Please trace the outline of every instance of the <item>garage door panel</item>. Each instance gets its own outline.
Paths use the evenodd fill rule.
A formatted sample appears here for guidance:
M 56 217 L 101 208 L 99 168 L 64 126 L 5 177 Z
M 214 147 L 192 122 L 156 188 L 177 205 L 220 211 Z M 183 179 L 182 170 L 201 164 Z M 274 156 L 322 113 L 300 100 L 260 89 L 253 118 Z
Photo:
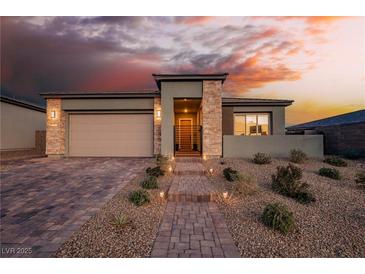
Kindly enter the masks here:
M 74 114 L 70 116 L 69 151 L 70 156 L 103 156 L 126 157 L 149 157 L 153 155 L 153 114 L 99 114 L 85 115 Z

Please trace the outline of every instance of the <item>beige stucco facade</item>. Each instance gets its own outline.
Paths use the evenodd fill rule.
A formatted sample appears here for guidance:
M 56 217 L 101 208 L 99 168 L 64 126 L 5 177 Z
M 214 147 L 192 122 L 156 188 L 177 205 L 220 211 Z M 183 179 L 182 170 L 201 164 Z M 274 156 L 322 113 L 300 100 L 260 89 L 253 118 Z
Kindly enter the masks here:
M 324 152 L 319 138 L 286 138 L 285 133 L 285 108 L 293 102 L 289 100 L 279 100 L 222 98 L 222 87 L 227 74 L 197 75 L 160 75 L 154 75 L 159 90 L 147 93 L 136 93 L 126 95 L 122 92 L 112 95 L 106 93 L 94 94 L 96 93 L 48 95 L 47 102 L 47 155 L 69 156 L 70 129 L 70 115 L 105 115 L 127 115 L 137 123 L 139 119 L 133 117 L 139 114 L 150 115 L 152 125 L 151 132 L 144 132 L 145 139 L 150 145 L 143 143 L 147 147 L 153 147 L 153 154 L 161 154 L 172 157 L 181 147 L 181 133 L 175 134 L 175 127 L 179 125 L 179 119 L 190 118 L 197 131 L 191 131 L 192 141 L 191 150 L 208 158 L 225 156 L 230 157 L 245 157 L 255 152 L 267 152 L 275 154 L 280 154 L 277 150 L 288 142 L 288 147 L 298 147 L 301 141 L 306 143 L 304 147 L 310 155 L 317 156 Z M 269 113 L 270 121 L 270 136 L 234 136 L 234 113 Z M 193 107 L 191 112 L 185 111 L 189 100 Z M 126 120 L 119 116 L 114 119 L 115 123 Z M 119 124 L 115 124 L 121 135 L 124 130 Z M 50 117 L 51 111 L 56 111 L 57 115 L 54 119 Z M 106 134 L 117 134 L 112 129 L 108 128 Z M 127 156 L 134 156 L 132 149 Z M 93 127 L 102 130 L 103 125 Z M 122 142 L 134 142 L 126 138 Z M 283 148 L 281 152 L 286 153 L 288 148 Z M 106 119 L 96 119 L 100 123 Z M 316 154 L 314 150 L 323 151 Z M 134 121 L 128 121 L 132 126 Z M 88 121 L 84 118 L 83 123 Z M 196 136 L 199 140 L 195 141 Z
M 35 136 L 37 131 L 44 131 L 46 128 L 46 115 L 44 112 L 31 109 L 8 103 L 2 101 L 0 102 L 1 116 L 1 151 L 14 150 L 34 149 L 36 146 L 36 140 Z
M 245 136 L 223 135 L 223 157 L 246 158 L 252 158 L 254 154 L 259 152 L 268 154 L 274 157 L 289 157 L 290 149 L 299 149 L 306 153 L 308 157 L 319 158 L 323 158 L 323 136 L 319 135 L 282 135 L 260 136 Z

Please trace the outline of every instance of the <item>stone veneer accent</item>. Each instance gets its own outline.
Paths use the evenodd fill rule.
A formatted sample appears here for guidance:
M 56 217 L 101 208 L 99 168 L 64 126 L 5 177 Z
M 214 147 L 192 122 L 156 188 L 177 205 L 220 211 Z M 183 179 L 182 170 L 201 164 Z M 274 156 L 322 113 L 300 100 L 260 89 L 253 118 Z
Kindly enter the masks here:
M 63 156 L 65 153 L 65 125 L 66 117 L 65 113 L 62 109 L 61 105 L 62 103 L 61 99 L 47 99 L 47 122 L 46 145 L 46 154 L 50 156 Z M 56 118 L 51 118 L 51 111 L 56 111 Z
M 209 158 L 220 157 L 222 154 L 222 81 L 211 81 L 207 80 L 203 82 L 202 109 L 202 113 L 203 141 L 203 155 Z
M 154 100 L 154 154 L 156 155 L 161 153 L 161 121 L 162 117 L 161 104 L 161 98 L 159 97 L 155 97 Z M 160 110 L 161 116 L 159 119 L 157 116 L 157 111 Z

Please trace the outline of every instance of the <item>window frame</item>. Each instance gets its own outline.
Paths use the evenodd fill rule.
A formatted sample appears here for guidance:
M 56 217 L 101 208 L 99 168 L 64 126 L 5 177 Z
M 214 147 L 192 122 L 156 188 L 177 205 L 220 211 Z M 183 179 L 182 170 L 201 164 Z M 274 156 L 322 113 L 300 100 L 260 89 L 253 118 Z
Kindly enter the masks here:
M 272 135 L 272 112 L 268 112 L 265 111 L 261 112 L 234 112 L 233 115 L 233 135 L 236 136 L 253 136 L 257 137 L 258 136 L 267 136 Z M 244 116 L 245 118 L 245 131 L 244 129 L 245 134 L 246 134 L 247 127 L 247 123 L 246 116 L 249 115 L 255 115 L 256 117 L 256 134 L 257 134 L 258 130 L 258 115 L 265 115 L 265 113 L 268 117 L 268 132 L 269 134 L 267 135 L 236 135 L 236 131 L 235 118 L 237 116 Z

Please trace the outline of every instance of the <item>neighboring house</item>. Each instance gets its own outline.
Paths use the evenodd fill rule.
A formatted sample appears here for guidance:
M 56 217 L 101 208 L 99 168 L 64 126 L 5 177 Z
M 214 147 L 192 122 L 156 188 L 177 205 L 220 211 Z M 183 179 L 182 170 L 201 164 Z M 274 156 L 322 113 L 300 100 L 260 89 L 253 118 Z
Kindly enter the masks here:
M 228 73 L 217 74 L 153 74 L 158 90 L 107 92 L 50 92 L 41 94 L 47 101 L 47 154 L 51 156 L 104 156 L 127 157 L 150 157 L 157 154 L 181 156 L 232 157 L 250 157 L 257 152 L 267 152 L 274 156 L 287 156 L 291 148 L 300 148 L 313 157 L 323 157 L 322 136 L 285 136 L 285 107 L 292 104 L 292 100 L 278 100 L 235 98 L 222 98 L 222 87 Z
M 324 136 L 324 152 L 327 154 L 342 154 L 352 150 L 357 151 L 363 155 L 365 155 L 365 109 L 353 112 L 305 123 L 293 126 L 287 128 L 288 134 L 320 134 Z
M 21 155 L 25 155 L 31 153 L 42 153 L 42 136 L 43 138 L 43 154 L 45 149 L 46 110 L 43 107 L 20 100 L 13 99 L 5 96 L 0 96 L 1 106 L 1 153 L 2 157 Z

